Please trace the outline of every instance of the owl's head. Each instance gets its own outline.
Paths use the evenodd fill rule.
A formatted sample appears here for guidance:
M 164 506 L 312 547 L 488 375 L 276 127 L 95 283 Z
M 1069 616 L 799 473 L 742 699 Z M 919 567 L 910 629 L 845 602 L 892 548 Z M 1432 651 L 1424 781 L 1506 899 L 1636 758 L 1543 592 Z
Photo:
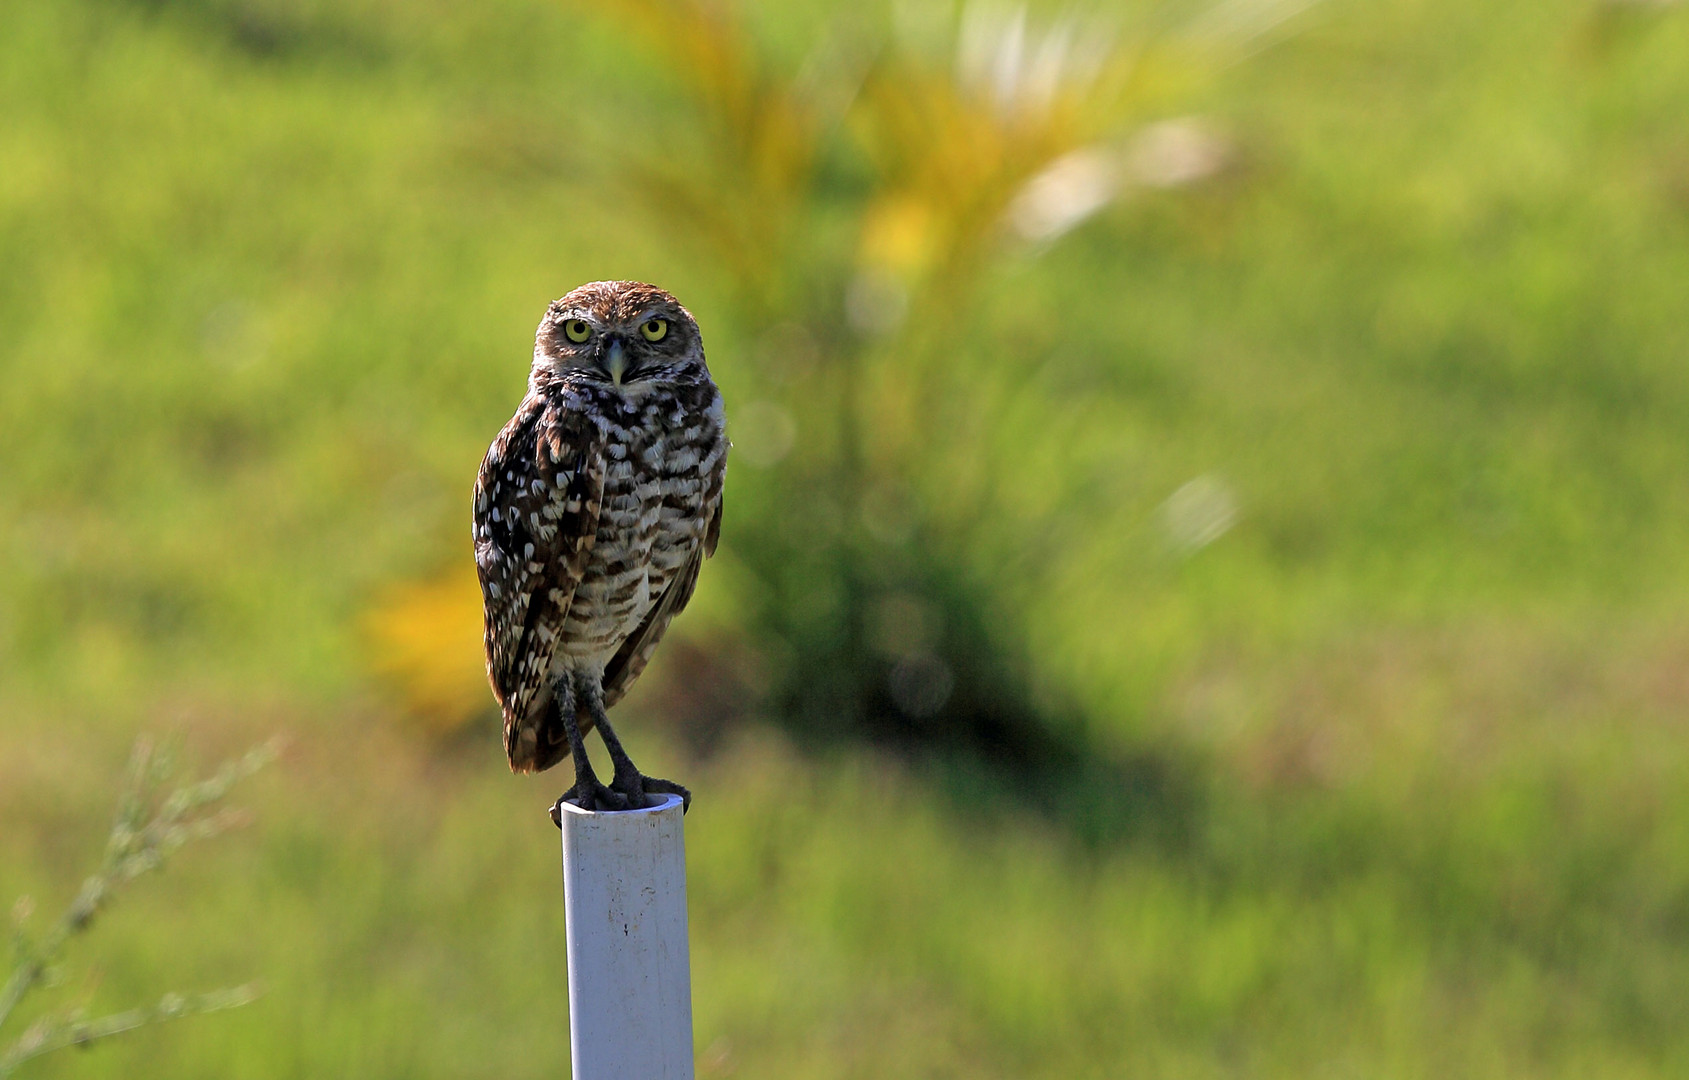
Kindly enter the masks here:
M 691 314 L 668 293 L 650 284 L 625 281 L 609 281 L 584 284 L 552 303 L 538 327 L 535 344 L 533 376 L 536 380 L 569 379 L 605 384 L 633 397 L 654 386 L 708 377 L 698 327 Z

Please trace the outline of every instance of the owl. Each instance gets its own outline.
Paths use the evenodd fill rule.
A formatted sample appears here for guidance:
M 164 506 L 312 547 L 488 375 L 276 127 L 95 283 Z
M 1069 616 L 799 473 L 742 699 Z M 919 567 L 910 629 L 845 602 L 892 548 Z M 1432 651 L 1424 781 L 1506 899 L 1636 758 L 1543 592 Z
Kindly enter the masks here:
M 668 627 L 690 600 L 703 560 L 715 551 L 720 533 L 727 445 L 723 400 L 708 371 L 697 322 L 671 295 L 647 283 L 612 281 L 584 284 L 551 304 L 537 330 L 527 393 L 481 462 L 473 499 L 473 546 L 483 595 L 486 666 L 491 687 L 503 713 L 505 749 L 513 772 L 539 772 L 572 755 L 576 782 L 551 809 L 555 822 L 566 799 L 590 811 L 644 807 L 649 793 L 691 794 L 677 784 L 640 774 L 617 738 L 606 715 L 643 671 Z M 608 786 L 597 780 L 583 738 L 596 727 L 615 767 Z

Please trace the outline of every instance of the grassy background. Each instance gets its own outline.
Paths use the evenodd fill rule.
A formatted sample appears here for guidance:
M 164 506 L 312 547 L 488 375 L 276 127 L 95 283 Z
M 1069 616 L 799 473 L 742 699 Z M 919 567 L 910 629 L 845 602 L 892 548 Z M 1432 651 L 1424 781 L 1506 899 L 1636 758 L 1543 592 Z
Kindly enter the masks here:
M 0 889 L 54 911 L 93 860 L 131 736 L 177 729 L 206 761 L 284 730 L 289 752 L 245 791 L 258 824 L 181 858 L 80 943 L 59 996 L 99 1008 L 261 977 L 263 1000 L 39 1063 L 36 1076 L 559 1076 L 568 1066 L 554 832 L 542 812 L 568 778 L 508 776 L 486 711 L 456 729 L 388 676 L 364 628 L 405 583 L 457 580 L 473 467 L 521 393 L 532 326 L 547 301 L 583 279 L 636 276 L 664 283 L 697 313 L 730 405 L 776 400 L 800 419 L 790 462 L 734 461 L 724 543 L 683 626 L 627 709 L 637 759 L 699 793 L 687 823 L 701 1076 L 1658 1076 L 1689 1068 L 1689 623 L 1689 482 L 1689 11 L 1580 1 L 1327 0 L 1132 118 L 1198 113 L 1231 144 L 1231 167 L 1200 185 L 1134 193 L 1045 248 L 992 256 L 966 290 L 911 308 L 912 331 L 888 343 L 822 342 L 864 374 L 866 422 L 897 434 L 899 371 L 941 390 L 893 467 L 922 551 L 980 626 L 980 664 L 1013 666 L 1030 715 L 1108 769 L 1014 787 L 998 765 L 874 737 L 808 738 L 778 688 L 810 648 L 766 611 L 793 607 L 764 571 L 781 543 L 806 543 L 780 498 L 838 450 L 812 421 L 828 385 L 782 374 L 770 320 L 841 321 L 834 269 L 855 242 L 843 207 L 870 181 L 849 134 L 836 139 L 780 281 L 802 297 L 759 309 L 702 226 L 637 195 L 633 162 L 690 153 L 688 89 L 636 27 L 557 4 L 21 0 L 0 7 Z M 743 23 L 771 70 L 797 70 L 833 14 L 819 5 L 747 8 Z M 1181 489 L 1234 506 L 1235 525 L 1200 548 L 1176 542 Z M 704 682 L 745 697 L 702 748 L 683 722 L 708 710 Z M 474 677 L 474 635 L 447 601 L 439 637 Z M 1081 813 L 1105 783 L 1105 829 Z M 904 560 L 865 543 L 864 565 Z

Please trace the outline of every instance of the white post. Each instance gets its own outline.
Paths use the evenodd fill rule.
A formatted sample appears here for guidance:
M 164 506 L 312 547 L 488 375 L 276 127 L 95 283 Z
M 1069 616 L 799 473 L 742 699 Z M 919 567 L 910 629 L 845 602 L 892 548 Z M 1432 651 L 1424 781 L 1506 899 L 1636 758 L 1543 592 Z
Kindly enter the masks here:
M 681 797 L 657 794 L 646 809 L 595 813 L 562 803 L 561 823 L 573 1080 L 693 1080 L 691 997 Z

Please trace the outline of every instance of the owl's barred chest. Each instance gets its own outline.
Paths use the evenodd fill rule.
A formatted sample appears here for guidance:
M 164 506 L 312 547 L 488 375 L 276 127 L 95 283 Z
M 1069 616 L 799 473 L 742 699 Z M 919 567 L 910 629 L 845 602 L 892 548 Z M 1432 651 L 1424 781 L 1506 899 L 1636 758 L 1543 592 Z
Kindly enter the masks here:
M 685 401 L 672 394 L 651 394 L 640 402 L 611 397 L 565 403 L 588 411 L 599 429 L 604 466 L 604 483 L 595 536 L 567 614 L 558 650 L 572 660 L 600 660 L 637 629 L 674 575 L 701 545 L 709 514 L 704 513 L 708 473 L 726 449 L 718 396 L 712 387 L 696 401 Z

